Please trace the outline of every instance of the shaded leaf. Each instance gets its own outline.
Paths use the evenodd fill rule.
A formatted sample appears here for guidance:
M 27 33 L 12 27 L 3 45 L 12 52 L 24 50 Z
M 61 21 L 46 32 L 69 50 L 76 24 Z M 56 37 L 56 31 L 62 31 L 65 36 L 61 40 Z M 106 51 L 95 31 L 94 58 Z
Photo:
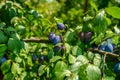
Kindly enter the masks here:
M 20 51 L 23 47 L 23 45 L 21 41 L 17 39 L 11 38 L 9 38 L 8 42 L 7 46 L 8 44 L 8 49 L 14 53 L 20 53 Z
M 1 69 L 3 73 L 4 74 L 8 72 L 10 68 L 11 64 L 10 60 L 5 61 L 1 66 Z

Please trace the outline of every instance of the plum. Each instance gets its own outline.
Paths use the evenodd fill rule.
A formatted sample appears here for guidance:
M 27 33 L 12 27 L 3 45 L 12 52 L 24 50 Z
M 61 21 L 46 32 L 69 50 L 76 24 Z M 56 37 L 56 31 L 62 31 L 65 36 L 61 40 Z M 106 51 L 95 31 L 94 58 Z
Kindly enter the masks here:
M 90 42 L 90 41 L 92 37 L 92 33 L 91 32 L 87 32 L 84 37 L 86 45 L 87 44 Z
M 114 66 L 114 70 L 117 74 L 118 73 L 120 72 L 120 63 L 118 63 Z
M 62 23 L 58 23 L 57 26 L 59 30 L 61 30 L 65 29 L 65 25 Z
M 104 45 L 100 45 L 98 49 L 101 50 L 105 51 L 106 46 Z
M 60 36 L 55 36 L 53 40 L 53 43 L 54 45 L 60 42 L 61 40 Z
M 63 45 L 58 45 L 60 46 L 55 46 L 54 48 L 54 52 L 56 52 L 62 49 L 63 47 Z
M 49 37 L 48 37 L 51 42 L 52 42 L 55 37 L 55 35 L 52 31 L 49 35 Z
M 81 40 L 81 41 L 85 41 L 84 40 L 85 33 L 83 32 L 79 32 L 79 34 L 78 35 Z
M 33 60 L 36 60 L 37 59 L 37 55 L 35 54 L 32 56 Z
M 113 45 L 110 43 L 108 43 L 105 48 L 105 51 L 109 52 L 113 52 Z
M 1 60 L 2 65 L 7 59 L 5 58 L 7 57 L 3 57 Z

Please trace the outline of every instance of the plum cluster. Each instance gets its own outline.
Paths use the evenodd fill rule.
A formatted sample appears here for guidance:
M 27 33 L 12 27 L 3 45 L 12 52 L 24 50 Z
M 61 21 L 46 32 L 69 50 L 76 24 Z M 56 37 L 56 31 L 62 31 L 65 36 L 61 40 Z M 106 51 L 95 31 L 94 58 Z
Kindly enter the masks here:
M 55 45 L 58 43 L 62 42 L 61 41 L 61 36 L 59 35 L 57 35 L 53 32 L 51 32 L 48 37 L 51 42 Z M 62 23 L 58 23 L 57 26 L 58 30 L 64 30 L 65 29 L 65 25 Z M 63 49 L 63 45 L 57 45 L 58 46 L 54 46 L 54 52 L 56 52 L 62 49 Z
M 55 45 L 61 41 L 61 37 L 60 36 L 56 36 L 52 31 L 49 35 L 49 40 Z
M 112 43 L 107 40 L 108 41 L 106 41 L 101 45 L 100 45 L 98 49 L 101 50 L 108 52 L 113 52 L 114 46 Z
M 33 61 L 39 60 L 40 63 L 44 62 L 42 61 L 47 61 L 48 63 L 48 56 L 46 55 L 40 55 L 39 58 L 37 54 L 33 54 L 32 57 Z
M 89 44 L 89 43 L 91 40 L 93 34 L 91 33 L 93 32 L 80 32 L 78 35 L 81 40 L 82 41 L 87 44 Z

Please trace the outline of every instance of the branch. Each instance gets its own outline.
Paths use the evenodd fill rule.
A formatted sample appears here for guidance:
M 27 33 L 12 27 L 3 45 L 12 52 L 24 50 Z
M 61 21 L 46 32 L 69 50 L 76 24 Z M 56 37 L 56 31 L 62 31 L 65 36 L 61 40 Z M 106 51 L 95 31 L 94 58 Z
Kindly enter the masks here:
M 30 42 L 43 43 L 52 43 L 48 40 L 42 39 L 23 39 L 24 42 Z
M 88 51 L 97 52 L 97 53 L 105 55 L 106 53 L 106 55 L 110 55 L 112 57 L 119 57 L 120 55 L 110 52 L 106 52 L 106 51 L 99 50 L 96 48 L 94 49 L 88 49 Z
M 85 0 L 84 5 L 84 14 L 85 16 L 87 11 L 88 5 L 88 0 Z

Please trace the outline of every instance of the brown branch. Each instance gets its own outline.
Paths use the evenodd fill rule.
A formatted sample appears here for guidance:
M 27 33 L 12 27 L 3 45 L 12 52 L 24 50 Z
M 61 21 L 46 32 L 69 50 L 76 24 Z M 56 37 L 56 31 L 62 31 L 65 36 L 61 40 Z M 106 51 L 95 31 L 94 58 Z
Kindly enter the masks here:
M 96 48 L 94 49 L 88 49 L 88 51 L 97 52 L 97 53 L 105 55 L 106 53 L 106 55 L 110 55 L 112 57 L 119 57 L 120 55 L 110 52 L 106 52 L 106 51 L 99 50 Z
M 24 42 L 30 42 L 43 43 L 52 43 L 48 40 L 42 39 L 23 39 Z
M 87 11 L 88 5 L 88 0 L 85 0 L 84 5 L 84 16 L 85 16 Z

